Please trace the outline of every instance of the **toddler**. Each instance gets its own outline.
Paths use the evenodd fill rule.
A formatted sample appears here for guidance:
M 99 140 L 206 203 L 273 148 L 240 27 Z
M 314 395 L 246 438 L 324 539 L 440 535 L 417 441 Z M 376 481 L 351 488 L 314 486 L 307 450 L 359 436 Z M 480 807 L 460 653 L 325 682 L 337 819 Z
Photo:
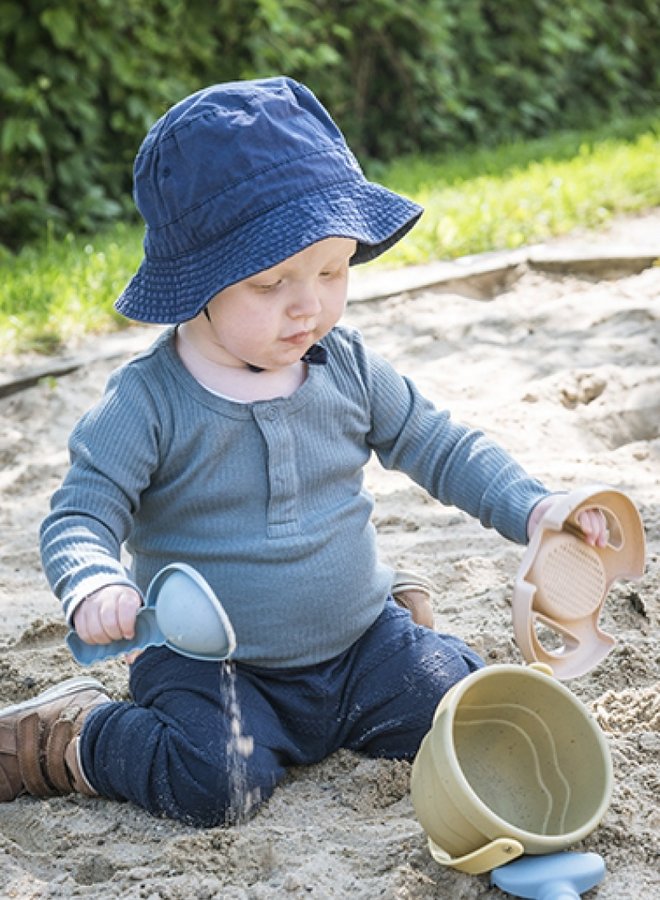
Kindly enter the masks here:
M 237 634 L 237 648 L 231 665 L 196 661 L 161 647 L 144 650 L 130 665 L 131 702 L 113 702 L 95 678 L 73 678 L 0 713 L 0 800 L 11 800 L 24 791 L 41 797 L 71 791 L 132 802 L 151 812 L 205 827 L 233 821 L 266 800 L 291 765 L 314 764 L 341 747 L 379 757 L 413 759 L 443 693 L 483 663 L 462 640 L 437 632 L 392 599 L 393 572 L 378 560 L 371 499 L 363 487 L 363 469 L 373 452 L 385 467 L 402 470 L 442 503 L 456 505 L 511 540 L 526 543 L 553 496 L 484 434 L 456 423 L 366 345 L 357 331 L 337 325 L 345 308 L 349 266 L 372 260 L 402 238 L 422 214 L 419 206 L 366 179 L 333 120 L 310 91 L 287 77 L 211 86 L 181 101 L 151 128 L 135 161 L 135 201 L 146 223 L 145 258 L 116 305 L 131 320 L 170 324 L 149 350 L 112 374 L 102 400 L 79 421 L 70 438 L 71 467 L 41 528 L 44 570 L 69 622 L 90 645 L 131 637 L 143 593 L 156 571 L 176 560 L 195 566 L 221 599 Z M 586 541 L 601 544 L 606 540 L 603 516 L 589 510 L 581 516 Z M 241 715 L 243 800 L 236 802 L 235 704 Z M 119 561 L 124 544 L 131 555 L 130 572 Z M 404 573 L 400 588 L 416 587 Z

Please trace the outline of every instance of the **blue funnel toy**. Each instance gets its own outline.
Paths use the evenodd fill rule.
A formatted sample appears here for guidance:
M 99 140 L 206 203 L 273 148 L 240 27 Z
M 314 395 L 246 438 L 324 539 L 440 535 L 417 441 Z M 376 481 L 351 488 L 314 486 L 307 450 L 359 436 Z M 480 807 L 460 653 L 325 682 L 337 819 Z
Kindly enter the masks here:
M 154 646 L 165 645 L 174 651 L 191 658 L 208 661 L 220 661 L 228 658 L 235 650 L 236 640 L 232 625 L 222 605 L 204 578 L 194 568 L 182 563 L 173 563 L 160 570 L 154 577 L 148 587 L 144 605 L 137 614 L 134 638 L 116 640 L 106 644 L 87 644 L 73 630 L 68 633 L 66 641 L 75 659 L 83 665 L 90 665 L 105 659 Z
M 511 863 L 491 870 L 491 884 L 516 897 L 539 900 L 579 900 L 581 893 L 590 889 L 601 881 L 605 873 L 605 865 L 603 859 L 596 853 L 559 852 L 554 854 L 535 856 L 524 856 Z

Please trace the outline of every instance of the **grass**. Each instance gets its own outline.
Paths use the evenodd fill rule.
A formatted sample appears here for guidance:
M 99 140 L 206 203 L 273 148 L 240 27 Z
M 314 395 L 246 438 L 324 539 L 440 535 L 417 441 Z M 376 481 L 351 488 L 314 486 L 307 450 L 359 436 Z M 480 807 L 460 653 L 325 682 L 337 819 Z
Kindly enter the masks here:
M 369 176 L 419 201 L 427 211 L 410 235 L 381 258 L 378 264 L 392 267 L 504 248 L 513 248 L 582 228 L 600 228 L 614 215 L 639 211 L 660 205 L 660 180 L 657 176 L 657 161 L 660 156 L 660 116 L 622 120 L 596 131 L 562 133 L 543 139 L 431 157 L 416 156 L 367 167 Z M 112 310 L 112 303 L 140 262 L 142 228 L 121 224 L 91 238 L 48 239 L 13 256 L 0 257 L 0 353 L 28 351 L 54 352 L 73 337 L 120 327 L 127 323 Z
M 25 248 L 14 257 L 8 255 L 0 260 L 0 351 L 14 353 L 29 349 L 51 354 L 73 338 L 89 333 L 104 332 L 123 326 L 127 322 L 113 310 L 113 303 L 128 279 L 138 266 L 142 255 L 141 241 L 142 229 L 136 226 L 117 225 L 93 238 L 79 238 L 69 235 L 62 240 L 48 239 L 42 244 Z
M 379 179 L 393 189 L 413 197 L 425 207 L 425 212 L 412 234 L 389 252 L 385 260 L 390 266 L 424 262 L 439 258 L 450 258 L 497 249 L 510 249 L 571 232 L 577 228 L 598 229 L 615 215 L 635 212 L 660 205 L 660 181 L 657 162 L 660 149 L 660 117 L 629 120 L 599 131 L 562 133 L 549 138 L 448 156 L 401 159 L 379 169 Z

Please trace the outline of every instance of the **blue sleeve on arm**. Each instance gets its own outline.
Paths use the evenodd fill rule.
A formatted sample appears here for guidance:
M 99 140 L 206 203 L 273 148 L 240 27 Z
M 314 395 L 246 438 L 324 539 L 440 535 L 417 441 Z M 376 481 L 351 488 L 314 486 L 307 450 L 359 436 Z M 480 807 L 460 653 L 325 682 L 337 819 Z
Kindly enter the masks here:
M 51 499 L 51 511 L 41 524 L 40 539 L 43 568 L 51 588 L 61 601 L 68 620 L 82 598 L 103 586 L 116 583 L 133 584 L 120 560 L 122 545 L 131 531 L 133 515 L 140 501 L 140 496 L 157 464 L 158 445 L 153 402 L 138 377 L 127 368 L 112 376 L 102 400 L 81 419 L 72 432 L 69 443 L 71 466 L 63 483 Z
M 403 471 L 443 504 L 454 505 L 475 517 L 486 527 L 493 527 L 505 537 L 519 543 L 527 543 L 527 520 L 533 506 L 549 492 L 542 483 L 532 477 L 501 447 L 489 439 L 481 432 L 453 422 L 448 411 L 438 409 L 424 397 L 410 380 L 397 374 L 393 368 L 378 356 L 369 353 L 369 389 L 372 406 L 372 429 L 370 443 L 384 467 Z

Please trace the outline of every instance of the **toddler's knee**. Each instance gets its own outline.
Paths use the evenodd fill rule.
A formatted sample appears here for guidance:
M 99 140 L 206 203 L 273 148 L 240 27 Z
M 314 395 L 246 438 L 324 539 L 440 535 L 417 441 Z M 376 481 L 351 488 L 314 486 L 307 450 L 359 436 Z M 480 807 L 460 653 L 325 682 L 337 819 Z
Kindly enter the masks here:
M 238 778 L 230 771 L 220 771 L 214 769 L 204 773 L 198 773 L 194 782 L 181 782 L 172 784 L 170 800 L 163 812 L 170 817 L 196 827 L 211 827 L 235 824 L 248 818 L 254 813 L 261 802 L 266 799 L 266 793 L 259 785 L 249 785 L 246 779 Z
M 221 754 L 212 759 L 195 759 L 195 766 L 189 764 L 181 778 L 172 778 L 167 808 L 162 811 L 170 817 L 197 827 L 211 827 L 236 824 L 249 818 L 256 810 L 273 792 L 277 779 L 275 772 L 262 770 L 251 757 L 237 757 Z
M 444 639 L 439 654 L 439 659 L 443 668 L 447 673 L 451 682 L 450 686 L 482 667 L 484 663 L 480 656 L 460 639 L 453 636 L 440 636 Z

